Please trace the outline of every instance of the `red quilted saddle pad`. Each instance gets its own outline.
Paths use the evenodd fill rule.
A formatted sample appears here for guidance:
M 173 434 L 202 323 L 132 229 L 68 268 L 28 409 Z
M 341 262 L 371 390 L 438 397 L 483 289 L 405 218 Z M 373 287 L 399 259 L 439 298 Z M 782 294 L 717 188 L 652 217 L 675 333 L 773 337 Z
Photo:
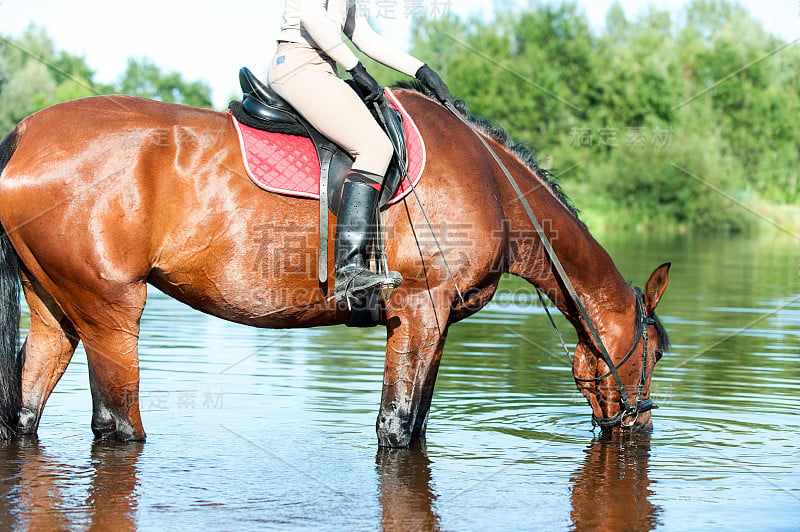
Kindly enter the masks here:
M 319 200 L 320 165 L 314 145 L 309 138 L 288 135 L 257 130 L 239 122 L 231 115 L 235 127 L 238 135 L 245 168 L 250 178 L 260 187 L 271 192 Z M 407 139 L 408 158 L 409 162 L 408 177 L 401 182 L 398 191 L 388 204 L 397 203 L 412 191 L 411 183 L 416 184 L 422 175 L 426 162 L 426 153 L 424 141 L 412 119 L 391 91 L 387 87 L 385 96 L 402 112 L 404 129 Z

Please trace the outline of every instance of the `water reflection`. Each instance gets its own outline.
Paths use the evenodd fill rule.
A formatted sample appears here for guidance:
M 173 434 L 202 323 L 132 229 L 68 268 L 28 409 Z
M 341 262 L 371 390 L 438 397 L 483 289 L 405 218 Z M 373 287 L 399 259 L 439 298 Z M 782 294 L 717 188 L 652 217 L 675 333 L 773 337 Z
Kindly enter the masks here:
M 89 488 L 86 503 L 91 521 L 91 530 L 136 530 L 136 515 L 138 496 L 137 464 L 143 449 L 143 442 L 109 442 L 95 441 L 92 446 L 91 457 L 91 484 Z
M 587 455 L 582 466 L 571 479 L 573 486 L 571 498 L 572 506 L 571 518 L 576 530 L 623 530 L 648 531 L 656 527 L 661 508 L 653 504 L 650 499 L 653 494 L 649 477 L 650 434 L 607 434 L 593 441 L 586 450 Z
M 10 442 L 5 442 L 0 450 L 0 529 L 61 530 L 77 527 L 92 530 L 134 530 L 137 501 L 136 489 L 138 484 L 136 464 L 142 451 L 142 443 L 130 444 L 93 442 L 89 466 L 66 463 L 44 449 L 36 438 L 24 438 Z
M 376 458 L 376 462 L 379 479 L 379 499 L 382 510 L 382 526 L 384 530 L 439 530 L 439 516 L 435 510 L 436 497 L 431 487 L 431 468 L 424 442 L 418 442 L 408 449 L 379 449 Z

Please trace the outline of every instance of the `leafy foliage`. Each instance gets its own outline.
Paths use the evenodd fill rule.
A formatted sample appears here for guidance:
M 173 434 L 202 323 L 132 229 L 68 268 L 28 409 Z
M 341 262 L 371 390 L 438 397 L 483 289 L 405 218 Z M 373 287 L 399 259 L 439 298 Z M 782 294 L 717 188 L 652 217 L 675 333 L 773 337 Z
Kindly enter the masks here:
M 129 59 L 126 71 L 119 87 L 121 92 L 127 94 L 155 99 L 167 102 L 178 103 L 200 107 L 210 107 L 210 89 L 206 83 L 197 81 L 193 82 L 185 82 L 178 72 L 162 73 L 158 66 L 146 59 L 138 61 L 134 59 Z
M 18 122 L 35 111 L 62 101 L 101 94 L 123 93 L 172 102 L 202 107 L 211 107 L 211 88 L 203 82 L 187 82 L 176 72 L 163 72 L 153 63 L 146 59 L 130 59 L 126 71 L 117 85 L 105 85 L 93 81 L 94 73 L 84 59 L 56 49 L 52 40 L 43 29 L 30 26 L 18 40 L 0 36 L 0 126 L 1 136 Z
M 539 5 L 523 11 L 498 11 L 490 22 L 452 17 L 416 20 L 413 32 L 413 52 L 442 74 L 455 95 L 465 100 L 474 113 L 504 125 L 514 138 L 537 147 L 539 154 L 549 156 L 565 187 L 591 224 L 714 230 L 738 230 L 748 228 L 750 218 L 731 199 L 747 203 L 800 204 L 799 183 L 800 50 L 769 34 L 748 12 L 727 0 L 695 0 L 680 14 L 652 8 L 637 20 L 628 20 L 618 3 L 608 13 L 604 30 L 591 32 L 588 19 L 573 2 Z M 384 83 L 394 78 L 376 69 Z

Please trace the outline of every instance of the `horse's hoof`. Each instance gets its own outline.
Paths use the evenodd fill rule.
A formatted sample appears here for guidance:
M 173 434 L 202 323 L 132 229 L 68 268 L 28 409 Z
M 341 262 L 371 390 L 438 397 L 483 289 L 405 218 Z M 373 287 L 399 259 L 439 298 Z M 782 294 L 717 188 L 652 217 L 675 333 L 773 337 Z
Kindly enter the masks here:
M 410 435 L 392 434 L 380 436 L 378 438 L 378 444 L 380 448 L 387 448 L 402 449 L 409 448 L 411 440 Z
M 141 427 L 137 430 L 127 421 L 110 414 L 110 411 L 104 411 L 105 415 L 93 417 L 91 427 L 96 440 L 117 441 L 144 441 L 146 435 Z
M 19 420 L 17 426 L 17 435 L 28 435 L 35 434 L 37 429 L 37 417 L 35 412 L 27 408 L 22 408 L 19 415 Z
M 412 438 L 411 424 L 407 422 L 403 422 L 397 418 L 392 419 L 382 415 L 378 417 L 377 432 L 379 447 L 396 448 L 408 448 Z

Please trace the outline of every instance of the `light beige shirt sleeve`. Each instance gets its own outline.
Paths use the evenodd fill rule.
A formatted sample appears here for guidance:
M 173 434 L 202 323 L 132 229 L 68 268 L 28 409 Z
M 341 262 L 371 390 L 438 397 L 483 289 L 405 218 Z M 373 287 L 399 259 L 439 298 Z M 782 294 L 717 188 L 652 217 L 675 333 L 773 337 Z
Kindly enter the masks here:
M 416 73 L 424 63 L 403 51 L 393 43 L 376 32 L 374 30 L 358 8 L 357 2 L 353 1 L 351 9 L 349 10 L 344 32 L 358 49 L 371 58 L 378 62 L 414 78 Z
M 341 25 L 330 19 L 326 10 L 319 0 L 300 0 L 299 7 L 299 17 L 303 28 L 323 52 L 347 70 L 354 68 L 358 64 L 358 59 L 342 40 L 342 32 Z
M 347 70 L 354 68 L 358 62 L 358 58 L 348 47 L 342 39 L 343 32 L 361 52 L 378 62 L 412 77 L 414 76 L 423 63 L 400 49 L 391 42 L 374 31 L 367 20 L 360 11 L 355 0 L 330 0 L 328 10 L 320 0 L 295 0 L 292 4 L 297 6 L 297 12 L 303 30 L 323 52 Z

